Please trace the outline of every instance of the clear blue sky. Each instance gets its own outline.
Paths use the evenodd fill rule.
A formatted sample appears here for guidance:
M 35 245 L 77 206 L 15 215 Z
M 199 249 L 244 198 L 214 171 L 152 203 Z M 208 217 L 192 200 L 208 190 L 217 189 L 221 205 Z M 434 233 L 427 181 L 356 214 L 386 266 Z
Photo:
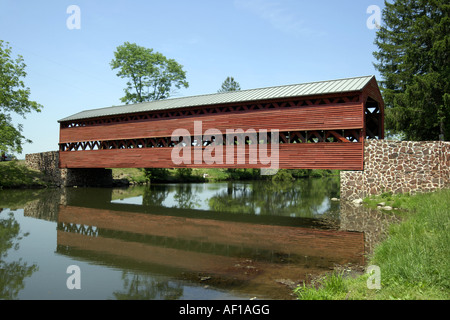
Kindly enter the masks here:
M 189 88 L 177 91 L 176 97 L 215 93 L 227 76 L 233 76 L 243 89 L 247 89 L 369 75 L 379 76 L 373 65 L 375 30 L 367 28 L 366 23 L 370 16 L 366 9 L 373 4 L 384 8 L 384 0 L 322 0 L 314 1 L 292 0 L 174 0 L 158 1 L 130 0 L 126 1 L 72 0 L 33 1 L 29 0 L 0 0 L 0 39 L 8 41 L 15 55 L 22 55 L 27 65 L 25 83 L 31 90 L 31 98 L 44 106 L 43 112 L 30 114 L 25 119 L 14 117 L 15 123 L 24 124 L 23 134 L 34 142 L 25 145 L 21 160 L 28 153 L 57 150 L 59 135 L 58 120 L 83 110 L 121 104 L 125 80 L 118 78 L 109 65 L 116 47 L 127 41 L 153 49 L 182 64 L 187 73 Z M 80 7 L 80 29 L 69 30 L 65 21 L 72 15 L 66 11 L 71 4 Z

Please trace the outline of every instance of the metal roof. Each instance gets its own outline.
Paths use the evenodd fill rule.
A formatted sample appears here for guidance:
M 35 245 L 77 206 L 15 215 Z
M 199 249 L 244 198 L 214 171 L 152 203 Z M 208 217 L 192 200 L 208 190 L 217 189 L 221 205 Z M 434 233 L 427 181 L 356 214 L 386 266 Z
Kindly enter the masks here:
M 167 99 L 141 103 L 110 107 L 83 111 L 60 120 L 58 122 L 70 121 L 115 115 L 181 108 L 232 103 L 251 101 L 265 100 L 294 97 L 361 91 L 369 82 L 375 76 L 364 76 L 351 78 L 289 85 L 237 91 Z

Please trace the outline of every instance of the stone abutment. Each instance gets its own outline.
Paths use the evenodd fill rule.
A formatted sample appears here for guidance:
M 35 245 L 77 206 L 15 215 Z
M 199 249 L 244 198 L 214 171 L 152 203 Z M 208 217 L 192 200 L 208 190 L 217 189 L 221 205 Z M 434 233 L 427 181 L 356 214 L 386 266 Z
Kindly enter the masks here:
M 59 168 L 59 151 L 50 151 L 52 152 L 47 152 L 31 154 L 27 154 L 25 160 L 26 160 L 26 164 L 29 168 L 43 172 L 52 183 L 60 187 L 88 186 L 91 187 L 109 187 L 113 186 L 112 169 L 75 169 Z
M 395 194 L 400 193 L 415 193 L 430 192 L 450 186 L 450 142 L 432 141 L 423 141 L 419 142 L 405 141 L 369 140 L 365 142 L 364 155 L 364 171 L 342 171 L 340 175 L 341 181 L 341 199 L 350 200 L 359 199 L 388 192 Z

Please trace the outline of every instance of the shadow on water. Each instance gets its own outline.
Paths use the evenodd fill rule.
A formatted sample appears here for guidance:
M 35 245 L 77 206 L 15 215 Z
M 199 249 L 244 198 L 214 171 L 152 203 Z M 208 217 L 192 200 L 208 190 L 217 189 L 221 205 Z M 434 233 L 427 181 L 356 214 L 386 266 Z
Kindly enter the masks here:
M 24 207 L 24 216 L 55 222 L 57 227 L 55 248 L 57 255 L 122 271 L 121 288 L 112 290 L 111 299 L 186 299 L 185 286 L 194 286 L 202 292 L 196 298 L 208 299 L 208 290 L 212 288 L 230 292 L 232 297 L 280 299 L 292 299 L 291 289 L 312 276 L 332 269 L 337 265 L 348 264 L 363 265 L 365 258 L 388 225 L 388 219 L 374 211 L 331 200 L 339 195 L 339 178 L 322 178 L 286 183 L 253 182 L 197 184 L 165 184 L 123 189 L 107 189 L 73 188 L 42 191 L 11 191 L 0 193 L 0 205 L 10 208 Z

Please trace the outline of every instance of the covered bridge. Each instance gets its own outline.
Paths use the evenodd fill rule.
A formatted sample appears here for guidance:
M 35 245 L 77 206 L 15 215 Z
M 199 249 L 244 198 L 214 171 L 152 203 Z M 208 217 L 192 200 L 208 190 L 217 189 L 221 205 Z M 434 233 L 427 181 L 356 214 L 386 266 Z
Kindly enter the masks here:
M 271 165 L 264 161 L 262 152 L 252 154 L 254 147 L 266 147 L 267 156 L 277 157 L 279 169 L 324 169 L 363 170 L 364 139 L 384 139 L 384 103 L 374 76 L 359 77 L 230 92 L 178 98 L 83 111 L 60 120 L 60 138 L 59 142 L 60 168 L 168 168 L 185 167 L 246 168 L 267 168 Z M 174 161 L 174 154 L 178 154 L 193 161 Z M 211 156 L 216 161 L 208 161 L 201 153 Z M 253 131 L 260 135 L 255 140 L 252 136 Z M 228 131 L 234 133 L 231 140 L 227 135 Z

